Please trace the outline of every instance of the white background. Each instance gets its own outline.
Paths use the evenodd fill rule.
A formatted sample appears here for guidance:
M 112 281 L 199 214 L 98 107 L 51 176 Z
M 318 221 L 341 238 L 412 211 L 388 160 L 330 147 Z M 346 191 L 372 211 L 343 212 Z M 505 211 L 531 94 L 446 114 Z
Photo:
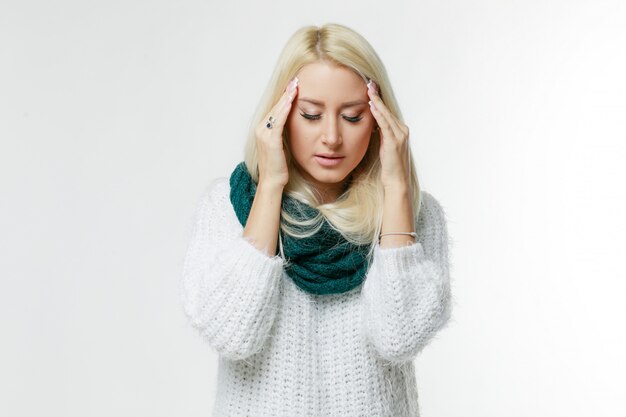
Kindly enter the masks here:
M 211 178 L 228 175 L 241 158 L 249 121 L 285 41 L 301 25 L 339 22 L 354 28 L 369 40 L 384 61 L 410 132 L 422 187 L 436 196 L 447 212 L 453 245 L 452 272 L 455 303 L 453 321 L 416 359 L 423 417 L 626 416 L 625 390 L 624 279 L 626 90 L 626 5 L 623 1 L 528 0 L 383 2 L 365 1 L 266 2 L 148 1 L 3 1 L 0 6 L 0 275 L 0 329 L 0 414 L 4 416 L 208 416 L 214 400 L 217 358 L 185 321 L 177 291 L 196 201 Z

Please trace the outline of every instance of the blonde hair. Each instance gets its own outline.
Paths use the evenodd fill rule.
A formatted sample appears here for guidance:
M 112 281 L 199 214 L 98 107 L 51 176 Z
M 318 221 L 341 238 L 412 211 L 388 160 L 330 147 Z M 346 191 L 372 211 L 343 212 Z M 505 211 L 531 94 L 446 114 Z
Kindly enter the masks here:
M 253 180 L 258 184 L 259 175 L 255 128 L 262 122 L 283 93 L 285 85 L 307 64 L 322 61 L 351 69 L 366 82 L 371 78 L 379 87 L 380 95 L 388 109 L 399 119 L 403 120 L 384 66 L 374 49 L 361 35 L 344 25 L 331 23 L 321 26 L 306 26 L 299 29 L 289 38 L 278 59 L 276 66 L 251 122 L 245 150 L 244 161 Z M 289 180 L 284 189 L 285 194 L 319 210 L 319 216 L 300 223 L 282 208 L 280 227 L 283 232 L 298 238 L 310 236 L 319 230 L 324 219 L 350 242 L 360 245 L 370 244 L 369 257 L 373 254 L 382 225 L 384 189 L 380 178 L 381 164 L 379 156 L 380 142 L 379 130 L 374 129 L 371 135 L 368 149 L 363 159 L 347 178 L 345 190 L 336 201 L 323 204 L 320 196 L 313 186 L 304 179 L 292 162 L 287 131 L 286 127 L 283 131 L 283 140 L 286 158 L 289 169 Z M 409 147 L 410 187 L 416 222 L 421 202 L 420 189 L 412 154 Z M 282 240 L 279 233 L 279 246 L 281 255 L 284 259 Z

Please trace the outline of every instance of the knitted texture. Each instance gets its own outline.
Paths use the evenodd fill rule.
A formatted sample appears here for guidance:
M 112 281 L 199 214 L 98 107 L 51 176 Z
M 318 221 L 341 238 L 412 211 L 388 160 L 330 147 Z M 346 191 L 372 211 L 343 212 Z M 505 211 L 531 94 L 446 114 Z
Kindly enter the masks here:
M 186 254 L 180 287 L 181 300 L 185 314 L 204 342 L 218 353 L 218 380 L 212 417 L 332 417 L 420 417 L 418 394 L 413 360 L 449 320 L 452 306 L 448 258 L 448 238 L 444 211 L 434 197 L 422 190 L 422 207 L 416 223 L 417 242 L 403 247 L 383 248 L 376 246 L 371 266 L 362 285 L 342 294 L 318 295 L 303 291 L 284 272 L 282 258 L 259 251 L 243 234 L 243 229 L 229 200 L 230 187 L 228 178 L 219 178 L 209 185 L 199 201 L 189 247 Z
M 285 267 L 285 271 L 301 289 L 314 294 L 340 294 L 351 290 L 362 283 L 369 267 L 369 261 L 367 257 L 370 245 L 355 245 L 348 241 L 325 220 L 318 232 L 307 238 L 296 238 L 281 231 L 284 255 L 289 262 Z M 245 162 L 240 162 L 230 176 L 230 199 L 240 224 L 245 227 L 252 205 L 256 191 L 256 185 L 252 179 L 246 167 Z M 283 195 L 282 208 L 298 220 L 312 219 L 319 214 L 318 210 L 287 195 Z M 297 231 L 306 232 L 305 228 L 297 227 Z

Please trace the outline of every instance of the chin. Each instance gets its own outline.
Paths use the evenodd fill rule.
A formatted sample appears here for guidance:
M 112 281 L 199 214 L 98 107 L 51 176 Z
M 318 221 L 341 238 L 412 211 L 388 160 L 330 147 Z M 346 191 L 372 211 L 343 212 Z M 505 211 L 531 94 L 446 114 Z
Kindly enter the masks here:
M 318 181 L 326 183 L 338 183 L 344 180 L 348 176 L 349 172 L 344 169 L 326 169 L 319 167 L 313 167 L 312 169 L 308 170 L 309 174 L 313 177 Z
M 343 175 L 343 172 L 325 172 L 322 170 L 315 168 L 313 169 L 308 169 L 304 172 L 300 170 L 301 175 L 308 181 L 313 183 L 330 184 L 337 184 L 342 182 L 348 175 Z

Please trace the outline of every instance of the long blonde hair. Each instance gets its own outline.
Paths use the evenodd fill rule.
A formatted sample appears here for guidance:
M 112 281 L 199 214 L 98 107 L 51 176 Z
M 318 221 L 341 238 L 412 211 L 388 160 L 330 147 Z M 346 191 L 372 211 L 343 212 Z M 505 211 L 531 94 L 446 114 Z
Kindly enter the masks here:
M 353 30 L 341 24 L 330 23 L 322 26 L 306 26 L 299 29 L 289 38 L 280 55 L 272 75 L 251 122 L 245 150 L 244 161 L 253 180 L 258 183 L 259 175 L 255 128 L 261 123 L 282 94 L 285 86 L 305 65 L 319 61 L 323 61 L 351 69 L 366 82 L 371 78 L 379 87 L 380 95 L 390 112 L 403 121 L 401 114 L 382 61 L 367 40 Z M 286 127 L 283 131 L 283 140 L 286 158 L 289 169 L 289 180 L 284 189 L 284 193 L 319 210 L 320 215 L 303 223 L 298 221 L 282 209 L 280 227 L 283 232 L 295 237 L 303 238 L 314 234 L 322 225 L 324 219 L 350 242 L 360 245 L 370 244 L 370 257 L 378 240 L 382 224 L 384 191 L 380 176 L 381 164 L 379 156 L 380 138 L 378 130 L 373 130 L 367 151 L 363 159 L 348 177 L 345 190 L 336 201 L 324 204 L 314 187 L 304 179 L 292 162 L 287 131 Z M 420 189 L 412 154 L 409 147 L 410 185 L 416 225 L 421 202 Z M 284 259 L 282 240 L 279 233 L 279 246 L 281 255 Z M 309 232 L 303 233 L 303 228 Z

